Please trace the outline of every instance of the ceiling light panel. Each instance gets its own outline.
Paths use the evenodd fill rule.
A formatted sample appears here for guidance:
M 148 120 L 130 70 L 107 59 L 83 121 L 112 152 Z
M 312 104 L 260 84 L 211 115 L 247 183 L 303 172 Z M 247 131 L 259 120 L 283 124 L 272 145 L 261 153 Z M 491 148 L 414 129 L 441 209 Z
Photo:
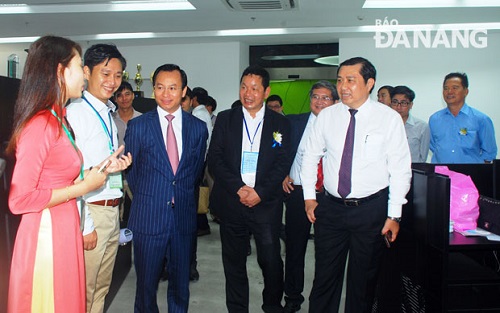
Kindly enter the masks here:
M 102 12 L 117 12 L 140 11 L 158 11 L 181 10 L 195 10 L 195 8 L 188 0 L 166 0 L 162 1 L 114 1 L 102 3 L 69 3 L 64 5 L 60 4 L 23 5 L 22 4 L 18 5 L 0 6 L 0 14 L 36 14 L 59 13 L 79 13 Z
M 500 7 L 500 0 L 402 0 L 366 0 L 362 8 L 369 8 L 376 9 L 385 8 L 389 9 L 408 8 L 462 8 L 485 7 Z

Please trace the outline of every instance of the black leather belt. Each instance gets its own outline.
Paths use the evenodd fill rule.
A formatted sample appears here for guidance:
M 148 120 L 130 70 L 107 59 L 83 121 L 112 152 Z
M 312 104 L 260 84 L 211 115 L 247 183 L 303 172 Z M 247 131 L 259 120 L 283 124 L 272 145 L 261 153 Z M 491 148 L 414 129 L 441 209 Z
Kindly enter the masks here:
M 325 189 L 325 196 L 329 199 L 337 203 L 347 206 L 359 206 L 371 200 L 375 199 L 379 197 L 388 190 L 388 186 L 378 192 L 363 198 L 353 198 L 345 199 L 336 197 L 330 194 Z
M 89 202 L 89 204 L 101 206 L 107 206 L 114 207 L 119 205 L 121 201 L 122 198 L 115 198 L 117 199 L 100 200 L 92 202 Z

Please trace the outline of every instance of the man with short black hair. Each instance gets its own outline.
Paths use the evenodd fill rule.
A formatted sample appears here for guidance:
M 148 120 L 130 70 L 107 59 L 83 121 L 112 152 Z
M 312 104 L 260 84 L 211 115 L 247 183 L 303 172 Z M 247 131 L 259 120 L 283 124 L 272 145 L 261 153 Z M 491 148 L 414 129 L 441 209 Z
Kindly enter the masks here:
M 67 117 L 75 134 L 75 141 L 83 156 L 84 167 L 88 168 L 97 164 L 114 152 L 118 147 L 117 128 L 111 114 L 116 107 L 110 100 L 121 84 L 123 71 L 127 65 L 125 59 L 114 45 L 106 44 L 96 44 L 87 49 L 84 56 L 84 74 L 87 81 L 87 89 L 81 98 L 75 100 L 68 106 Z M 104 302 L 110 286 L 118 247 L 119 231 L 119 206 L 123 195 L 122 190 L 122 179 L 121 172 L 109 175 L 104 187 L 91 192 L 83 196 L 85 203 L 81 213 L 86 215 L 83 237 L 85 254 L 87 312 L 100 313 L 104 312 Z
M 281 302 L 283 294 L 283 264 L 280 253 L 280 241 L 279 236 L 281 225 L 283 209 L 278 205 L 282 200 L 281 183 L 287 174 L 290 164 L 288 153 L 290 137 L 290 125 L 285 117 L 265 107 L 264 100 L 269 94 L 269 73 L 263 68 L 256 66 L 249 66 L 243 73 L 240 80 L 240 89 L 239 93 L 242 106 L 221 112 L 215 125 L 208 156 L 208 167 L 213 175 L 215 181 L 211 196 L 211 205 L 220 221 L 220 231 L 222 247 L 222 257 L 226 282 L 226 305 L 229 313 L 249 311 L 249 285 L 246 268 L 250 232 L 253 234 L 257 248 L 257 255 L 264 279 L 263 301 L 262 310 L 268 313 L 281 313 L 283 309 Z
M 197 203 L 194 197 L 194 189 L 203 169 L 208 132 L 204 123 L 181 109 L 181 101 L 187 91 L 187 77 L 184 71 L 175 64 L 164 64 L 155 70 L 152 81 L 157 108 L 130 121 L 125 136 L 126 150 L 131 152 L 136 160 L 126 176 L 134 196 L 128 226 L 134 233 L 134 263 L 137 275 L 137 281 L 134 312 L 158 312 L 157 299 L 158 285 L 165 261 L 167 260 L 168 283 L 167 300 L 169 312 L 188 313 L 189 299 L 189 284 L 191 249 L 196 232 L 196 221 Z
M 410 187 L 411 173 L 411 159 L 404 128 L 399 114 L 387 106 L 370 99 L 370 94 L 375 84 L 376 70 L 372 63 L 360 56 L 342 62 L 338 68 L 337 89 L 341 103 L 325 108 L 318 116 L 311 130 L 303 157 L 300 175 L 304 193 L 306 212 L 310 221 L 315 224 L 315 276 L 309 302 L 309 313 L 338 312 L 342 289 L 346 261 L 349 253 L 345 312 L 371 312 L 374 297 L 378 271 L 384 246 L 384 235 L 389 243 L 397 239 L 403 206 L 407 201 L 405 197 Z M 316 199 L 317 165 L 322 157 L 325 195 L 319 205 Z
M 286 238 L 285 245 L 286 249 L 285 270 L 285 299 L 286 303 L 284 313 L 293 313 L 299 311 L 304 299 L 302 295 L 304 284 L 304 277 L 305 257 L 311 226 L 305 211 L 302 185 L 300 177 L 300 170 L 307 140 L 313 124 L 320 112 L 325 108 L 335 104 L 340 100 L 336 88 L 328 81 L 322 80 L 315 83 L 311 88 L 309 95 L 311 112 L 294 115 L 286 115 L 291 123 L 291 142 L 290 157 L 294 160 L 289 175 L 283 180 L 282 185 L 283 189 L 288 195 L 286 198 L 285 230 Z M 322 197 L 322 185 L 316 184 L 317 200 Z M 322 170 L 318 170 L 318 175 L 322 175 Z
M 433 114 L 429 119 L 429 125 L 431 133 L 430 148 L 433 153 L 432 159 L 432 163 L 490 163 L 496 158 L 497 150 L 494 127 L 490 118 L 483 113 L 467 105 L 465 99 L 469 91 L 469 84 L 467 75 L 464 73 L 451 73 L 445 76 L 443 84 L 443 97 L 448 107 Z
M 201 87 L 195 87 L 192 91 L 192 115 L 203 121 L 206 125 L 208 133 L 207 146 L 209 146 L 213 127 L 211 117 L 209 112 L 205 106 L 209 98 L 207 90 Z M 190 279 L 192 281 L 199 281 L 199 273 L 197 269 L 197 236 L 209 235 L 211 232 L 208 222 L 207 214 L 198 214 L 197 217 L 198 230 L 195 238 L 192 250 L 191 270 Z M 199 186 L 201 186 L 203 182 L 204 174 L 202 173 L 198 180 L 197 185 L 194 195 L 196 201 L 199 201 Z
M 284 115 L 283 110 L 283 103 L 282 98 L 278 95 L 270 95 L 266 100 L 266 106 L 270 109 L 280 114 Z
M 391 92 L 391 107 L 398 112 L 401 116 L 404 124 L 410 150 L 412 162 L 415 163 L 421 163 L 426 162 L 429 151 L 430 130 L 428 124 L 410 114 L 410 110 L 412 109 L 415 96 L 415 92 L 406 86 L 396 86 Z
M 391 93 L 394 88 L 394 87 L 388 85 L 384 85 L 378 89 L 377 96 L 378 103 L 379 102 L 385 104 L 385 105 L 390 106 L 391 100 Z
M 207 103 L 205 106 L 207 109 L 211 117 L 212 125 L 212 127 L 215 123 L 217 117 L 218 116 L 213 113 L 216 111 L 217 106 L 217 102 L 213 97 L 209 96 L 208 97 Z
M 188 86 L 186 93 L 186 94 L 182 99 L 181 106 L 184 111 L 188 113 L 191 113 L 192 109 L 192 102 L 193 94 L 192 96 L 192 91 Z

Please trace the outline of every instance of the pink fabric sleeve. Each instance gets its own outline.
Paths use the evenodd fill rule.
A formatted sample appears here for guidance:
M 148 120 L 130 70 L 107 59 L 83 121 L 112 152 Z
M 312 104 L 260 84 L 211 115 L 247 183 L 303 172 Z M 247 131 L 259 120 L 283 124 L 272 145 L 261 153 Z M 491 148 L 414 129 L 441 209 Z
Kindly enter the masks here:
M 17 146 L 16 153 L 16 163 L 14 169 L 9 197 L 9 207 L 13 214 L 22 214 L 42 211 L 50 200 L 52 193 L 52 189 L 40 189 L 39 182 L 45 161 L 49 154 L 51 146 L 57 139 L 59 133 L 57 121 L 48 113 L 36 115 L 25 127 L 21 133 Z

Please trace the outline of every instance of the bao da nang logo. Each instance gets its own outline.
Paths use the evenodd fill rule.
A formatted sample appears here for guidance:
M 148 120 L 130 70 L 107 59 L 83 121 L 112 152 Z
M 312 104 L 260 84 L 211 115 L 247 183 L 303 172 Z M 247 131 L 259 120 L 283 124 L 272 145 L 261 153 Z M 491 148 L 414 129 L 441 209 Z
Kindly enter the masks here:
M 430 30 L 414 30 L 410 31 L 400 30 L 393 31 L 387 30 L 387 26 L 393 27 L 400 24 L 396 19 L 388 20 L 386 16 L 385 20 L 377 19 L 375 25 L 380 26 L 381 30 L 375 32 L 374 40 L 376 48 L 465 48 L 487 48 L 487 30 L 483 29 L 459 29 L 447 30 L 439 29 L 434 31 Z

